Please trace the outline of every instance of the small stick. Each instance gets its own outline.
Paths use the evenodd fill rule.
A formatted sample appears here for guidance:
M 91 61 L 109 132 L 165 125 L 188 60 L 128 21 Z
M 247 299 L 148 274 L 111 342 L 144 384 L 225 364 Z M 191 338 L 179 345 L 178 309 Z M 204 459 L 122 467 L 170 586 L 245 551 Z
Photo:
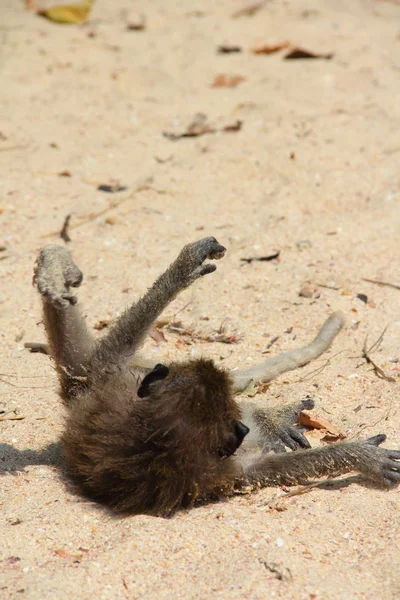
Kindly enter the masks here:
M 92 213 L 85 217 L 81 217 L 79 221 L 69 226 L 69 229 L 74 229 L 82 226 L 90 222 L 112 210 L 119 207 L 122 204 L 133 197 L 135 193 L 146 190 L 151 189 L 150 185 L 145 183 L 138 185 L 136 189 L 132 193 L 125 197 L 118 200 L 111 200 L 107 207 L 96 212 Z M 53 231 L 51 232 L 40 236 L 41 239 L 46 238 L 52 237 L 61 233 L 58 231 Z
M 64 240 L 66 243 L 71 241 L 68 231 L 70 225 L 71 215 L 72 214 L 68 214 L 65 218 L 62 228 L 60 232 L 60 238 Z
M 369 353 L 380 343 L 387 328 L 387 326 L 376 342 L 371 346 L 369 350 L 367 348 L 367 343 L 368 335 L 365 340 L 362 353 L 362 357 L 365 359 L 368 364 L 371 364 L 376 374 L 383 379 L 389 382 L 395 382 L 396 380 L 395 378 L 387 375 L 386 374 L 381 367 L 374 362 Z
M 33 354 L 33 352 L 37 352 L 42 353 L 48 355 L 50 354 L 49 346 L 47 343 L 33 342 L 26 342 L 24 345 L 25 348 L 30 350 Z
M 13 420 L 21 420 L 25 419 L 25 417 L 24 415 L 14 414 L 10 414 L 8 415 L 0 416 L 0 421 Z
M 392 287 L 392 288 L 400 290 L 400 284 L 396 284 L 389 282 L 385 282 L 383 281 L 366 278 L 360 278 L 364 281 L 382 286 Z
M 268 343 L 265 350 L 261 353 L 264 354 L 268 353 L 269 348 L 278 340 L 280 336 L 276 336 L 272 338 Z

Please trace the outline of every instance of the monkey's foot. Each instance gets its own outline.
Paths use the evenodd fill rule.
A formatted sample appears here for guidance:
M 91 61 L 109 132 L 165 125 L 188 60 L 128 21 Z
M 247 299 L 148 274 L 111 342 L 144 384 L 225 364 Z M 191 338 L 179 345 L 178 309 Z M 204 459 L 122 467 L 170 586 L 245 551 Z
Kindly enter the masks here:
M 359 468 L 360 472 L 374 481 L 379 484 L 388 487 L 394 487 L 400 483 L 400 451 L 387 449 L 377 447 L 386 440 L 386 435 L 380 434 L 358 443 L 365 451 L 365 455 L 362 459 L 362 463 Z
M 309 442 L 298 428 L 293 425 L 298 419 L 301 411 L 304 409 L 312 409 L 314 406 L 314 401 L 310 398 L 306 398 L 304 401 L 293 403 L 272 409 L 267 413 L 260 416 L 260 422 L 261 426 L 266 432 L 263 449 L 263 454 L 272 451 L 276 453 L 285 452 L 287 447 L 294 451 L 303 448 L 310 448 Z
M 221 259 L 227 250 L 213 237 L 208 237 L 193 243 L 187 244 L 182 250 L 178 257 L 177 261 L 181 276 L 184 275 L 188 285 L 196 279 L 216 270 L 216 266 L 209 263 L 203 264 L 206 259 L 217 260 Z
M 54 244 L 49 244 L 42 249 L 37 260 L 34 273 L 33 282 L 38 288 L 41 295 L 58 308 L 65 308 L 77 302 L 77 298 L 70 293 L 69 287 L 77 287 L 81 284 L 83 277 L 82 273 L 73 261 L 69 251 L 64 247 Z

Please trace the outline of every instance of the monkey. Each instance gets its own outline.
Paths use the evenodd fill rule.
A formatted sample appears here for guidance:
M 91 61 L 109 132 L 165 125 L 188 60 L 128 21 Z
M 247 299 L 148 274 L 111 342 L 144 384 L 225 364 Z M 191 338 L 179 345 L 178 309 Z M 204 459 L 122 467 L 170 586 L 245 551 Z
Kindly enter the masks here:
M 315 406 L 312 399 L 293 402 L 283 407 L 263 410 L 249 403 L 241 405 L 235 398 L 250 383 L 267 381 L 283 372 L 302 366 L 325 351 L 345 322 L 340 312 L 330 316 L 314 340 L 307 346 L 287 352 L 253 367 L 228 372 L 206 358 L 145 367 L 137 362 L 138 351 L 151 325 L 177 294 L 198 279 L 216 271 L 214 261 L 222 258 L 227 250 L 213 237 L 208 237 L 185 245 L 176 259 L 139 300 L 122 314 L 108 332 L 98 340 L 93 339 L 78 308 L 73 289 L 81 284 L 83 276 L 65 247 L 51 243 L 41 250 L 35 266 L 34 280 L 42 299 L 44 324 L 60 384 L 60 394 L 66 409 L 66 420 L 61 439 L 67 474 L 79 493 L 121 515 L 147 514 L 158 516 L 169 516 L 196 503 L 229 496 L 242 489 L 254 490 L 267 486 L 292 485 L 323 477 L 358 472 L 376 484 L 387 487 L 396 486 L 400 480 L 400 451 L 381 448 L 386 435 L 378 435 L 362 441 L 347 441 L 313 448 L 295 423 L 302 409 Z

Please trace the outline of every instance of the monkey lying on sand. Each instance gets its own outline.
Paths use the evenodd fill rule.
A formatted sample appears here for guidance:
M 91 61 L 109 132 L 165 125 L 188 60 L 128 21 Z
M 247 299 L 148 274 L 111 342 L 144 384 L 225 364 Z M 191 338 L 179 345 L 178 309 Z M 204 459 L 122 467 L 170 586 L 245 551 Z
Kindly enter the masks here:
M 357 471 L 380 485 L 391 486 L 400 482 L 400 452 L 378 447 L 386 438 L 381 434 L 364 441 L 342 442 L 311 450 L 307 439 L 293 426 L 302 408 L 313 408 L 313 402 L 308 400 L 265 411 L 247 406 L 243 414 L 234 396 L 252 382 L 267 381 L 279 374 L 305 364 L 326 350 L 343 325 L 343 318 L 337 312 L 327 320 L 315 340 L 307 346 L 271 359 L 258 366 L 229 373 L 219 368 L 210 360 L 199 359 L 167 366 L 157 364 L 152 370 L 135 365 L 135 354 L 153 322 L 178 293 L 200 277 L 213 272 L 217 268 L 204 260 L 222 258 L 226 250 L 212 236 L 185 246 L 172 264 L 137 303 L 131 306 L 100 341 L 93 341 L 69 288 L 81 285 L 82 274 L 65 248 L 57 245 L 48 245 L 42 249 L 37 262 L 35 280 L 42 297 L 45 325 L 61 386 L 61 395 L 67 409 L 66 427 L 62 440 L 68 473 L 84 495 L 108 506 L 118 513 L 167 515 L 182 507 L 220 495 L 228 495 L 239 488 L 301 483 L 306 479 Z M 250 425 L 252 439 L 256 435 L 261 450 L 257 453 L 246 451 L 246 444 L 236 453 L 249 432 Z M 295 451 L 285 453 L 285 446 Z

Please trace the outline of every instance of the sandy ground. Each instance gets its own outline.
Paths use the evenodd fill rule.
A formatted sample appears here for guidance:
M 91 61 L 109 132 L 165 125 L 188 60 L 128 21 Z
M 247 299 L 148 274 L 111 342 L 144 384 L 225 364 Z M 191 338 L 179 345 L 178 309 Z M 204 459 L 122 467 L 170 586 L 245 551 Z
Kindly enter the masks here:
M 165 314 L 180 312 L 181 323 L 208 334 L 221 326 L 241 336 L 237 344 L 191 342 L 166 331 L 167 343 L 146 342 L 145 352 L 160 360 L 206 355 L 228 368 L 260 361 L 272 337 L 280 336 L 270 349 L 271 355 L 308 342 L 332 310 L 343 309 L 348 324 L 324 358 L 298 372 L 285 375 L 271 385 L 267 397 L 274 402 L 314 395 L 318 412 L 351 438 L 386 432 L 388 447 L 400 447 L 398 398 L 399 364 L 399 289 L 367 282 L 366 278 L 399 284 L 400 5 L 393 1 L 271 1 L 254 15 L 232 18 L 232 13 L 248 4 L 243 0 L 161 1 L 98 0 L 85 26 L 58 26 L 23 10 L 23 2 L 2 0 L 0 27 L 0 211 L 0 262 L 1 410 L 24 419 L 0 421 L 1 506 L 0 597 L 7 599 L 221 598 L 344 599 L 399 598 L 399 490 L 383 491 L 352 475 L 322 489 L 271 504 L 288 490 L 271 489 L 183 512 L 170 520 L 141 516 L 119 520 L 69 491 L 61 478 L 58 439 L 64 423 L 55 374 L 49 357 L 24 350 L 24 342 L 45 340 L 39 301 L 31 285 L 32 269 L 39 247 L 55 240 L 67 213 L 72 215 L 69 246 L 87 276 L 78 296 L 91 325 L 116 317 L 124 306 L 138 297 L 187 242 L 213 233 L 229 250 L 216 272 L 180 296 Z M 284 52 L 258 57 L 249 51 L 258 43 L 274 43 L 282 40 L 318 52 L 334 52 L 332 60 L 283 60 Z M 218 129 L 241 120 L 242 130 L 171 141 L 162 132 L 182 132 L 199 111 Z M 388 324 L 388 328 L 373 358 L 393 381 L 382 380 L 361 357 L 365 337 L 372 344 Z M 232 89 L 210 85 L 219 73 L 246 78 Z M 98 191 L 96 186 L 117 180 L 128 189 L 113 195 Z M 244 264 L 242 258 L 267 255 L 280 250 L 279 260 Z M 126 24 L 146 15 L 145 31 L 126 31 Z M 219 44 L 241 45 L 242 53 L 217 54 Z M 304 283 L 317 287 L 312 299 L 298 296 Z

